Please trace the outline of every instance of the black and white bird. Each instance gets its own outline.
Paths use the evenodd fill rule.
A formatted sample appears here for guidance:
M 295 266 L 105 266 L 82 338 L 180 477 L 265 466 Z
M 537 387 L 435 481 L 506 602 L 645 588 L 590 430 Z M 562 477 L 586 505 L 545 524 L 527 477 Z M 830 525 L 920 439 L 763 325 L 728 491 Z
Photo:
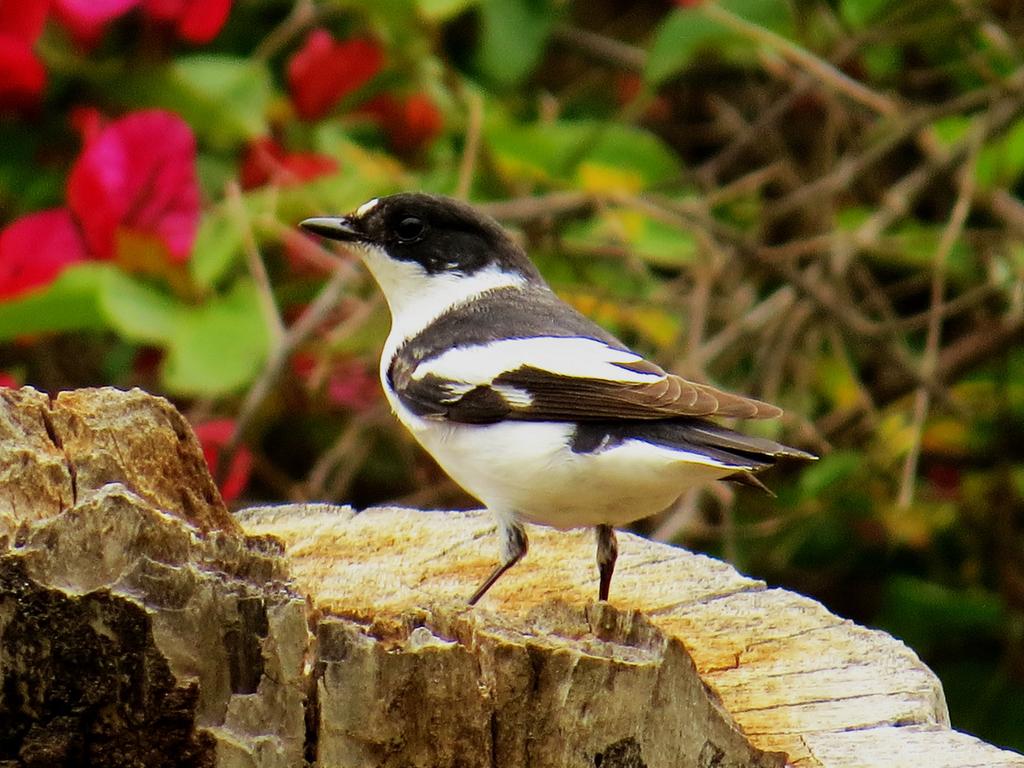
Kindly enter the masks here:
M 495 513 L 501 540 L 501 561 L 470 599 L 471 605 L 528 552 L 524 521 L 562 528 L 596 527 L 600 600 L 607 600 L 617 552 L 614 528 L 664 510 L 689 487 L 720 478 L 753 481 L 753 475 L 784 457 L 811 459 L 812 455 L 767 439 L 744 435 L 710 421 L 708 416 L 755 419 L 779 416 L 778 407 L 683 379 L 651 363 L 557 297 L 524 252 L 493 219 L 458 201 L 425 194 L 405 193 L 368 201 L 349 216 L 312 218 L 300 223 L 307 231 L 345 243 L 360 256 L 380 286 L 389 306 L 393 323 L 381 356 L 380 377 L 389 403 L 402 423 L 453 479 Z

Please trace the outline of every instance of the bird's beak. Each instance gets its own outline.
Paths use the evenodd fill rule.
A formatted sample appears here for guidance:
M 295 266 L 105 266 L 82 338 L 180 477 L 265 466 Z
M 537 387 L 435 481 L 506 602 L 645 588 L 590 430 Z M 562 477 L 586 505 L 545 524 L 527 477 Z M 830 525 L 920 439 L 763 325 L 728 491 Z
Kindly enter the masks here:
M 335 240 L 352 242 L 365 239 L 364 235 L 358 230 L 351 219 L 347 217 L 316 217 L 303 220 L 299 226 L 311 233 Z

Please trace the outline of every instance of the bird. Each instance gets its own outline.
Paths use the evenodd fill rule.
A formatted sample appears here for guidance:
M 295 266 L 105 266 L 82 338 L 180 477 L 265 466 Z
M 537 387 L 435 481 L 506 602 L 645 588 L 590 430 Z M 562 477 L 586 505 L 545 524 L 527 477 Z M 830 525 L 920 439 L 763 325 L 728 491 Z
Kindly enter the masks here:
M 693 486 L 725 478 L 765 488 L 754 476 L 781 458 L 814 459 L 813 454 L 761 437 L 746 435 L 716 423 L 712 418 L 761 419 L 780 416 L 779 407 L 676 376 L 640 355 L 557 296 L 525 252 L 497 221 L 460 200 L 425 193 L 405 192 L 369 200 L 347 216 L 312 217 L 299 222 L 305 231 L 340 242 L 361 258 L 381 290 L 391 314 L 391 329 L 383 346 L 379 372 L 384 394 L 398 419 L 453 480 L 487 507 L 497 520 L 501 558 L 468 601 L 472 606 L 528 552 L 526 522 L 566 529 L 589 527 L 596 529 L 599 600 L 608 600 L 618 550 L 615 529 L 662 511 Z

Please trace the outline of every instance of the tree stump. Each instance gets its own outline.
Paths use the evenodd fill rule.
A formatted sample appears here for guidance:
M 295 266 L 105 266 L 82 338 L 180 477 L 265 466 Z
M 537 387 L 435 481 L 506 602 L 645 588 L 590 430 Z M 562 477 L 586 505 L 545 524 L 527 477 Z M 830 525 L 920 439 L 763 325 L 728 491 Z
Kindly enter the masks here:
M 231 516 L 219 498 L 187 422 L 165 401 L 137 391 L 85 390 L 50 397 L 30 389 L 0 391 L 0 766 L 550 766 L 751 768 L 888 766 L 1024 768 L 1024 758 L 951 730 L 940 684 L 907 647 L 887 636 L 839 619 L 812 600 L 747 579 L 719 561 L 623 534 L 611 604 L 595 604 L 596 572 L 592 535 L 532 528 L 530 554 L 473 609 L 464 599 L 495 563 L 494 523 L 482 512 L 428 512 L 393 508 L 356 511 L 325 505 L 259 507 Z

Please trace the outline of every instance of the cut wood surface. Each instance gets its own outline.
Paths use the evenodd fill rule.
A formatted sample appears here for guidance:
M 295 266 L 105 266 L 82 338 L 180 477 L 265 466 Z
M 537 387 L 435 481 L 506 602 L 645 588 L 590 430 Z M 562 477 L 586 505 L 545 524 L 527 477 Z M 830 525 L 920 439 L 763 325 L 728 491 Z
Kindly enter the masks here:
M 905 645 L 887 635 L 842 620 L 811 599 L 749 579 L 720 561 L 630 535 L 620 535 L 620 553 L 610 603 L 620 611 L 639 611 L 668 641 L 679 640 L 693 659 L 701 677 L 756 748 L 786 753 L 789 765 L 812 768 L 971 766 L 1024 766 L 1024 758 L 951 730 L 940 682 Z M 325 611 L 373 623 L 420 610 L 427 615 L 458 614 L 460 604 L 492 567 L 495 556 L 494 523 L 482 512 L 427 512 L 396 508 L 355 511 L 323 505 L 293 505 L 243 511 L 242 524 L 251 533 L 271 534 L 285 541 L 289 569 L 297 587 Z M 535 631 L 538 617 L 555 605 L 582 612 L 593 603 L 597 577 L 592 533 L 584 531 L 563 532 L 538 526 L 530 528 L 531 554 L 503 578 L 473 612 L 484 621 L 517 627 L 525 636 Z
M 531 528 L 531 553 L 473 609 L 465 598 L 495 564 L 494 524 L 485 513 L 374 509 L 362 512 L 326 505 L 259 506 L 231 517 L 216 493 L 186 422 L 166 401 L 136 391 L 84 390 L 54 397 L 25 389 L 0 394 L 0 766 L 487 766 L 696 766 L 700 768 L 900 766 L 1024 768 L 1024 758 L 951 730 L 939 681 L 908 648 L 888 636 L 845 622 L 811 600 L 745 577 L 723 562 L 627 535 L 620 536 L 620 554 L 610 604 L 597 604 L 593 534 Z

